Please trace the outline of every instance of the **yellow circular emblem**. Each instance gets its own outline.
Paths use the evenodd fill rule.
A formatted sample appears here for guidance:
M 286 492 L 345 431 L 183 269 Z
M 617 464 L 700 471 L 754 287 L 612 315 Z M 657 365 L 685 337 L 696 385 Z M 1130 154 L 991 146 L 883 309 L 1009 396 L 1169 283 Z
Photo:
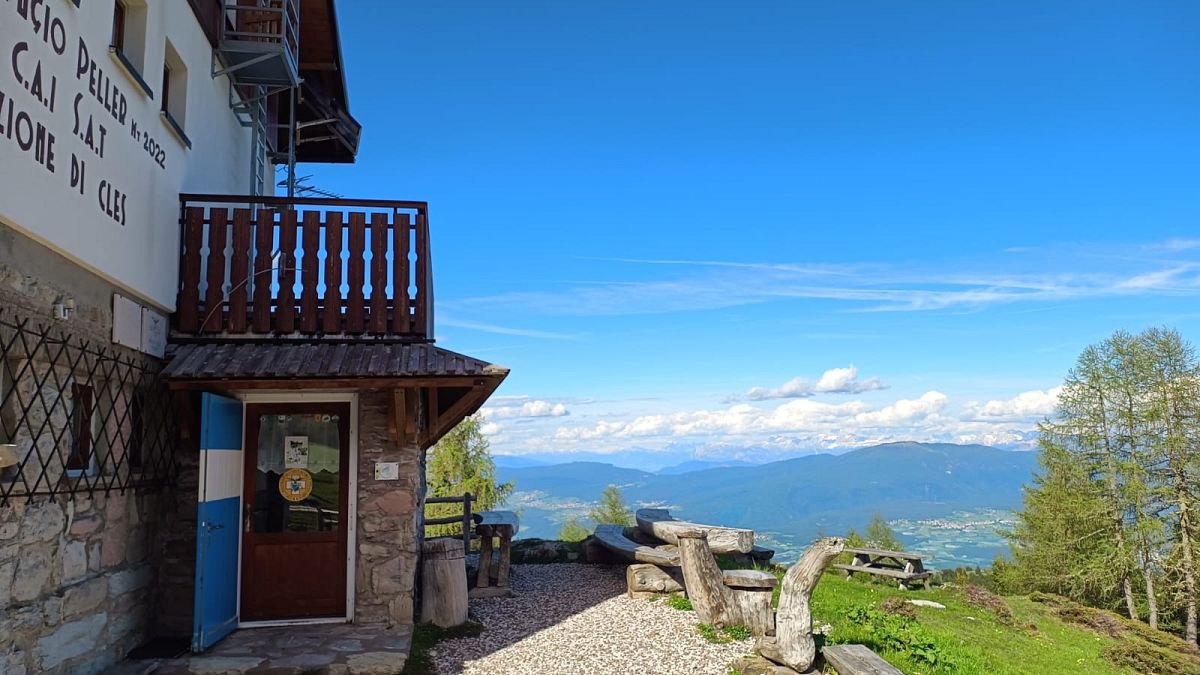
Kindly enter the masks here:
M 299 502 L 309 497 L 313 488 L 313 476 L 306 470 L 295 467 L 284 472 L 279 479 L 279 491 L 284 498 L 292 502 Z

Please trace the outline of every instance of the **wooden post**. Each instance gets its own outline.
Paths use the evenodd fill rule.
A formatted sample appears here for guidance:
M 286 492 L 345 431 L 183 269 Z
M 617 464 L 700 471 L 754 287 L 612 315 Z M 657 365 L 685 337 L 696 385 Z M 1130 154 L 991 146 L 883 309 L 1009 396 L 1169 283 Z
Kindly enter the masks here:
M 478 570 L 476 581 L 476 588 L 487 588 L 490 584 L 490 575 L 492 552 L 492 534 L 489 528 L 481 528 L 480 535 L 481 540 Z
M 807 671 L 812 665 L 816 656 L 816 646 L 812 635 L 811 594 L 825 569 L 844 550 L 844 540 L 831 537 L 815 542 L 788 571 L 784 578 L 776 617 L 775 636 L 761 638 L 756 645 L 757 652 L 769 660 L 801 672 Z
M 464 510 L 462 524 L 462 531 L 464 551 L 469 552 L 471 538 L 472 520 L 472 503 L 473 497 L 471 493 L 467 491 L 463 498 Z
M 729 613 L 727 592 L 723 582 L 722 574 L 707 544 L 707 533 L 701 528 L 686 528 L 675 531 L 677 538 L 685 587 L 700 622 L 710 624 L 717 628 L 725 627 Z
M 504 589 L 510 585 L 508 580 L 510 568 L 511 544 L 512 534 L 505 529 L 501 534 L 499 541 L 500 546 L 496 586 Z

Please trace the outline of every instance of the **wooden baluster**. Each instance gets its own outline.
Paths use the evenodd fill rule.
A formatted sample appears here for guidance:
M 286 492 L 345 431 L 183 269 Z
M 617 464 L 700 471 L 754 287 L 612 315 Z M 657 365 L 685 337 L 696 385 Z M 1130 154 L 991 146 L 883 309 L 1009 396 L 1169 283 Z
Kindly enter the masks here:
M 304 213 L 302 241 L 304 250 L 301 300 L 300 331 L 306 333 L 315 333 L 318 329 L 317 300 L 317 289 L 319 278 L 318 270 L 319 266 L 318 254 L 320 237 L 320 213 L 316 211 L 308 211 Z
M 228 237 L 228 209 L 214 207 L 209 210 L 209 227 L 208 231 L 209 249 L 207 265 L 207 292 L 201 328 L 202 332 L 221 332 L 223 328 L 224 292 L 226 261 L 225 249 Z
M 252 323 L 252 330 L 256 333 L 269 333 L 271 329 L 271 304 L 272 258 L 275 226 L 273 210 L 261 209 L 258 214 L 255 236 L 254 291 Z
M 411 331 L 411 306 L 409 294 L 410 276 L 410 262 L 409 257 L 411 249 L 410 239 L 411 233 L 410 215 L 406 213 L 397 213 L 393 229 L 393 312 L 392 319 L 393 333 L 406 334 Z
M 373 333 L 381 334 L 387 332 L 388 325 L 386 287 L 387 283 L 387 262 L 386 257 L 388 245 L 388 214 L 376 213 L 371 216 L 371 248 L 372 254 L 371 271 L 370 328 Z
M 234 333 L 245 333 L 247 324 L 247 306 L 249 271 L 250 227 L 250 214 L 249 209 L 234 209 L 233 238 L 230 277 L 231 287 L 229 301 L 229 332 Z
M 427 338 L 432 337 L 429 325 L 431 292 L 429 274 L 429 251 L 428 228 L 424 212 L 418 212 L 416 219 L 416 272 L 415 277 L 416 291 L 414 301 L 415 305 L 414 332 Z
M 185 211 L 183 238 L 184 249 L 181 270 L 181 286 L 178 311 L 178 329 L 183 332 L 195 332 L 199 326 L 199 288 L 203 231 L 204 207 L 187 207 Z
M 276 312 L 276 331 L 282 333 L 292 333 L 295 329 L 295 309 L 296 301 L 294 288 L 297 262 L 295 254 L 297 229 L 297 214 L 295 210 L 289 209 L 282 212 L 280 222 L 279 246 L 281 252 L 279 266 L 279 288 Z
M 349 261 L 348 279 L 349 289 L 347 297 L 346 332 L 355 334 L 362 333 L 364 329 L 364 270 L 365 214 L 361 212 L 351 212 L 349 222 Z
M 325 282 L 326 286 L 323 302 L 323 332 L 328 333 L 339 333 L 343 331 L 341 307 L 342 307 L 341 285 L 342 281 L 342 241 L 343 235 L 342 212 L 326 212 L 326 233 L 325 246 L 327 254 L 325 265 Z

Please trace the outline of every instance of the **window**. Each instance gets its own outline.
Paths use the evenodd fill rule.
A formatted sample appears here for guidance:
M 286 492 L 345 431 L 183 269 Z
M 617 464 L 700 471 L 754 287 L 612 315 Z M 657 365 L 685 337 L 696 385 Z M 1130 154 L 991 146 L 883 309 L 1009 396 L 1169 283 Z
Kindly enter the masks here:
M 95 469 L 94 446 L 94 392 L 90 385 L 71 383 L 72 402 L 70 423 L 71 427 L 71 447 L 66 466 L 70 475 L 90 474 Z
M 143 91 L 148 96 L 152 96 L 151 89 L 142 76 L 145 66 L 147 15 L 147 6 L 145 0 L 115 0 L 114 5 L 110 51 L 113 57 L 130 77 Z
M 169 114 L 170 91 L 171 71 L 170 66 L 164 62 L 163 75 L 161 87 L 161 110 Z
M 191 145 L 185 134 L 188 75 L 186 66 L 169 40 L 165 44 L 160 105 L 164 120 L 186 146 Z
M 111 46 L 120 52 L 125 52 L 126 9 L 125 4 L 120 0 L 116 0 L 115 4 L 113 21 Z

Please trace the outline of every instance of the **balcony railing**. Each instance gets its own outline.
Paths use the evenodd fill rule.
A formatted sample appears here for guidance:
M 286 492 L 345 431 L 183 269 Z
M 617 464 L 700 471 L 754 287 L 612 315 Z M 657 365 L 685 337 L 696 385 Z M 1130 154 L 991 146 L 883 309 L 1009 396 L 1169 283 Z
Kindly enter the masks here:
M 181 196 L 181 268 L 177 311 L 173 318 L 173 336 L 178 340 L 205 338 L 254 339 L 309 336 L 321 339 L 393 339 L 407 341 L 433 341 L 433 298 L 426 202 L 203 195 L 185 194 Z
M 299 82 L 299 0 L 224 0 L 223 20 L 219 21 L 220 30 L 218 48 L 225 66 L 219 73 L 228 74 L 240 83 L 287 86 L 296 86 Z

